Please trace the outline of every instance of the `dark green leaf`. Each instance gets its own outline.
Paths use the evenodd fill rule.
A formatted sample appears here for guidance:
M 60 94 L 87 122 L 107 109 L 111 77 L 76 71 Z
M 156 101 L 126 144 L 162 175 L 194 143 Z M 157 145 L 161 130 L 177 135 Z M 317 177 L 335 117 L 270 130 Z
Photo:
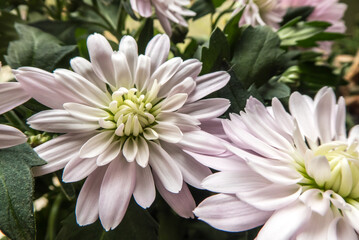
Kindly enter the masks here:
M 308 6 L 301 6 L 303 7 L 288 8 L 288 9 L 284 17 L 283 16 L 283 20 L 281 23 L 282 26 L 294 19 L 298 17 L 300 17 L 300 20 L 305 21 L 311 14 L 314 10 L 314 7 Z
M 6 235 L 12 239 L 34 239 L 35 233 L 35 226 L 33 212 L 32 193 L 33 195 L 33 178 L 30 169 L 33 166 L 43 165 L 45 162 L 39 158 L 29 145 L 27 143 L 9 148 L 0 150 L 0 228 Z
M 138 45 L 139 53 L 144 55 L 146 47 L 148 43 L 152 38 L 154 33 L 153 20 L 154 19 L 149 18 L 147 19 L 146 19 L 138 39 Z
M 209 46 L 207 47 L 203 47 L 202 49 L 201 60 L 203 64 L 201 74 L 204 74 L 220 69 L 222 64 L 220 63 L 225 59 L 229 59 L 230 57 L 230 51 L 228 43 L 226 38 L 222 31 L 218 28 L 216 28 L 211 35 L 209 42 Z
M 274 79 L 263 85 L 258 89 L 258 91 L 265 100 L 270 100 L 275 97 L 280 98 L 284 98 L 289 96 L 291 92 L 291 90 L 285 83 L 277 82 L 277 79 L 274 78 Z
M 316 65 L 313 63 L 303 63 L 299 65 L 300 75 L 300 79 L 303 86 L 310 87 L 308 88 L 318 89 L 324 86 L 337 86 L 340 80 L 338 76 L 333 73 L 333 69 L 328 66 L 320 66 Z
M 131 201 L 124 218 L 120 224 L 117 228 L 111 231 L 106 232 L 101 225 L 99 220 L 95 223 L 91 225 L 82 227 L 78 226 L 75 219 L 75 215 L 72 214 L 62 222 L 63 226 L 55 240 L 86 240 L 91 239 L 114 240 L 154 240 L 158 239 L 157 235 L 158 231 L 158 225 L 147 211 L 143 209 L 139 206 L 133 201 Z
M 130 4 L 129 0 L 124 0 L 126 1 L 122 1 L 122 4 L 125 10 L 130 17 L 135 20 L 139 20 L 133 11 L 132 7 L 131 6 L 131 2 Z
M 37 67 L 48 71 L 52 71 L 55 67 L 57 63 L 65 57 L 76 49 L 76 46 L 60 46 L 61 42 L 53 36 L 38 29 L 33 27 L 20 24 L 15 24 L 16 31 L 19 33 L 20 39 L 16 41 L 10 43 L 8 50 L 7 56 L 5 58 L 8 64 L 13 68 L 18 68 L 22 66 L 28 66 Z
M 214 7 L 217 8 L 221 6 L 225 1 L 226 0 L 212 0 Z
M 224 30 L 223 31 L 227 38 L 231 50 L 233 50 L 235 46 L 235 42 L 240 38 L 240 36 L 245 28 L 240 27 L 239 29 L 238 24 L 243 14 L 244 8 L 240 11 L 229 20 L 225 26 Z
M 196 12 L 196 16 L 193 19 L 195 20 L 200 18 L 210 13 L 214 13 L 215 11 L 215 7 L 212 1 L 210 0 L 198 0 L 196 1 L 195 1 L 191 8 L 192 11 Z
M 280 49 L 280 40 L 277 34 L 272 31 L 269 27 L 263 26 L 254 28 L 249 27 L 244 31 L 234 51 L 234 55 L 231 62 L 233 70 L 245 88 L 247 88 L 253 84 L 254 84 L 258 87 L 266 83 L 274 76 L 278 74 L 283 70 L 284 66 L 283 67 L 284 50 Z

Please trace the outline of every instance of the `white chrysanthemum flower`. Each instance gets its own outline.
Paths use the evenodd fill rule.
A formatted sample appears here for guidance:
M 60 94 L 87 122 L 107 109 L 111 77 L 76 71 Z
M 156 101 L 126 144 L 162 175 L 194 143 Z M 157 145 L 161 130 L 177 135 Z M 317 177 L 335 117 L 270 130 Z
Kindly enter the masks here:
M 206 178 L 202 185 L 209 190 L 222 193 L 206 199 L 193 211 L 199 218 L 220 229 L 230 231 L 244 231 L 264 224 L 256 239 L 297 239 L 358 239 L 359 225 L 359 125 L 352 128 L 347 139 L 345 127 L 345 104 L 342 96 L 337 103 L 332 89 L 325 87 L 318 92 L 314 99 L 296 92 L 291 95 L 289 102 L 290 114 L 286 112 L 279 100 L 274 98 L 271 107 L 266 107 L 253 97 L 249 99 L 244 112 L 231 115 L 231 120 L 223 120 L 224 130 L 233 143 L 226 147 L 236 155 L 226 158 L 222 166 L 217 162 L 217 169 L 222 170 Z M 212 157 L 220 161 L 218 157 Z
M 16 107 L 29 100 L 30 96 L 22 89 L 20 84 L 16 82 L 5 82 L 0 84 L 0 115 Z M 21 144 L 26 142 L 27 138 L 22 132 L 15 128 L 7 125 L 0 124 L 0 149 L 6 148 Z M 1 62 L 0 64 L 0 72 L 1 70 Z
M 133 10 L 137 12 L 143 17 L 150 17 L 152 14 L 152 6 L 154 7 L 157 16 L 163 28 L 168 35 L 172 34 L 171 24 L 170 21 L 182 25 L 186 27 L 188 26 L 186 21 L 182 16 L 195 16 L 196 13 L 183 7 L 190 4 L 190 0 L 131 0 L 131 6 Z
M 246 24 L 254 26 L 261 25 L 267 25 L 277 29 L 282 19 L 285 14 L 286 10 L 279 4 L 280 0 L 237 0 L 237 7 L 233 14 L 235 14 L 242 10 L 243 7 L 245 7 L 241 20 L 239 22 L 239 26 Z
M 215 124 L 220 127 L 219 116 L 225 112 L 229 106 L 229 100 L 219 98 L 201 99 L 205 96 L 223 87 L 229 80 L 229 75 L 225 72 L 216 72 L 198 77 L 202 65 L 198 60 L 192 59 L 184 61 L 178 57 L 167 60 L 170 47 L 169 38 L 165 35 L 157 35 L 148 44 L 145 55 L 138 56 L 137 44 L 131 36 L 122 37 L 118 52 L 114 52 L 106 39 L 101 34 L 90 35 L 87 41 L 91 62 L 79 57 L 72 59 L 71 66 L 75 72 L 59 68 L 52 74 L 39 69 L 26 67 L 14 71 L 17 79 L 30 94 L 39 102 L 53 109 L 41 112 L 29 118 L 28 122 L 33 129 L 64 134 L 39 146 L 35 150 L 48 164 L 34 169 L 34 174 L 38 176 L 64 168 L 63 178 L 64 182 L 74 182 L 88 177 L 78 197 L 76 211 L 77 220 L 80 225 L 92 224 L 99 217 L 105 229 L 113 229 L 121 222 L 132 195 L 138 204 L 145 208 L 149 207 L 155 199 L 155 187 L 174 210 L 183 217 L 191 217 L 195 203 L 184 181 L 201 189 L 200 182 L 211 172 L 185 152 L 218 154 L 227 150 L 218 139 L 200 128 Z

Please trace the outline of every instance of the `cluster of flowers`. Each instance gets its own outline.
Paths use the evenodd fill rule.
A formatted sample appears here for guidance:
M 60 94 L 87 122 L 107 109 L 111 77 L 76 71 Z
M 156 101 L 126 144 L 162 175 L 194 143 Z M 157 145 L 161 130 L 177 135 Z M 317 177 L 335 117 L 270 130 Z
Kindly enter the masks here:
M 122 221 L 132 195 L 140 207 L 147 208 L 153 203 L 157 190 L 172 208 L 182 217 L 193 217 L 193 213 L 216 228 L 228 231 L 243 231 L 265 224 L 258 235 L 258 239 L 293 239 L 357 239 L 359 230 L 359 125 L 352 128 L 347 137 L 345 125 L 345 104 L 342 98 L 337 101 L 332 89 L 325 87 L 318 92 L 314 99 L 296 92 L 290 96 L 288 113 L 278 99 L 274 98 L 271 107 L 266 107 L 253 97 L 249 98 L 244 111 L 239 114 L 230 114 L 230 120 L 217 118 L 227 111 L 230 104 L 226 98 L 203 98 L 225 86 L 230 78 L 228 73 L 220 71 L 200 76 L 202 64 L 196 59 L 183 60 L 178 57 L 167 60 L 170 48 L 170 41 L 167 35 L 157 35 L 148 44 L 144 55 L 138 55 L 137 42 L 130 36 L 123 37 L 119 45 L 119 50 L 114 52 L 106 39 L 101 34 L 94 34 L 87 39 L 90 61 L 80 57 L 71 60 L 72 71 L 65 69 L 58 69 L 51 73 L 33 67 L 22 67 L 14 71 L 17 83 L 0 83 L 0 115 L 32 98 L 50 108 L 30 117 L 28 121 L 31 128 L 61 135 L 35 148 L 39 156 L 48 162 L 45 166 L 32 168 L 34 175 L 39 176 L 64 168 L 63 181 L 74 182 L 87 178 L 77 199 L 76 214 L 79 225 L 91 224 L 99 218 L 105 230 L 113 229 Z M 183 8 L 189 1 L 131 0 L 134 10 L 146 17 L 151 15 L 152 4 L 166 32 L 170 31 L 168 19 L 185 25 L 182 15 L 191 16 L 192 12 Z M 10 126 L 0 125 L 0 148 L 5 148 L 26 142 L 25 135 Z M 219 193 L 203 201 L 197 208 L 187 184 L 200 189 L 206 189 Z M 248 11 L 266 9 L 279 15 L 275 1 L 249 1 Z M 244 21 L 277 22 L 277 15 L 262 18 L 244 16 Z M 304 1 L 283 1 L 294 4 Z M 209 168 L 219 170 L 214 175 Z

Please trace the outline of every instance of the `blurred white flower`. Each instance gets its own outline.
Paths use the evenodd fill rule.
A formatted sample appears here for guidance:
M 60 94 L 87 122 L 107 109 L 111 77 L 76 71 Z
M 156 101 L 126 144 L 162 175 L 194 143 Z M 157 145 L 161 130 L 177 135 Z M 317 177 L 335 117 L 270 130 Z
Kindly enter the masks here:
M 131 0 L 131 5 L 133 10 L 137 12 L 143 17 L 149 18 L 152 14 L 152 6 L 155 9 L 156 15 L 160 22 L 163 28 L 170 37 L 172 33 L 171 25 L 171 21 L 186 27 L 188 26 L 186 21 L 183 16 L 195 16 L 196 13 L 183 7 L 190 4 L 190 0 Z
M 71 60 L 71 65 L 74 72 L 59 68 L 52 74 L 39 69 L 26 67 L 15 71 L 16 78 L 37 101 L 53 109 L 41 112 L 29 118 L 28 122 L 33 129 L 64 134 L 39 146 L 34 149 L 49 164 L 33 169 L 36 176 L 45 174 L 64 168 L 63 178 L 64 182 L 75 182 L 87 177 L 77 201 L 76 214 L 78 223 L 83 226 L 92 223 L 99 217 L 106 230 L 115 228 L 122 220 L 132 195 L 138 204 L 145 208 L 149 207 L 155 199 L 155 185 L 161 195 L 181 217 L 191 217 L 195 203 L 184 181 L 198 188 L 202 180 L 212 172 L 185 152 L 220 154 L 226 150 L 218 138 L 202 130 L 201 126 L 220 123 L 217 118 L 225 112 L 229 106 L 229 100 L 220 98 L 200 99 L 226 85 L 230 77 L 226 72 L 216 72 L 198 77 L 202 66 L 198 60 L 192 59 L 184 61 L 180 58 L 173 58 L 167 61 L 170 47 L 169 38 L 165 35 L 157 35 L 148 44 L 145 55 L 138 56 L 137 44 L 131 36 L 122 37 L 118 52 L 114 52 L 108 42 L 102 35 L 94 34 L 89 37 L 87 41 L 91 62 L 79 57 Z
M 337 103 L 332 89 L 325 87 L 318 92 L 314 99 L 296 92 L 292 94 L 289 100 L 290 114 L 286 112 L 279 100 L 274 98 L 271 107 L 266 107 L 253 97 L 249 99 L 244 112 L 231 115 L 231 120 L 223 120 L 224 130 L 232 143 L 226 146 L 235 155 L 226 158 L 222 164 L 217 164 L 219 172 L 207 177 L 203 182 L 203 187 L 221 194 L 207 198 L 193 211 L 199 218 L 220 229 L 230 231 L 244 231 L 264 224 L 256 239 L 292 239 L 358 239 L 359 225 L 359 125 L 352 128 L 346 138 L 345 119 L 345 104 L 342 96 Z M 219 157 L 211 156 L 218 161 L 222 161 Z M 206 158 L 200 155 L 199 160 Z

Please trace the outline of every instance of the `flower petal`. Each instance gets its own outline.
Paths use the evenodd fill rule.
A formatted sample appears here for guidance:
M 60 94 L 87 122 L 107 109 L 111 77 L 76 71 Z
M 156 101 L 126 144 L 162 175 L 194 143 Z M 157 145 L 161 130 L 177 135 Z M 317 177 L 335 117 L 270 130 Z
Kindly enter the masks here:
M 133 162 L 135 159 L 138 151 L 138 147 L 137 140 L 136 140 L 132 138 L 128 138 L 124 144 L 123 149 L 123 154 L 125 158 L 128 162 Z
M 148 165 L 149 157 L 149 149 L 148 145 L 146 141 L 143 137 L 138 137 L 137 142 L 138 149 L 136 157 L 136 160 L 137 164 L 143 168 L 144 168 Z
M 135 78 L 135 71 L 137 67 L 138 51 L 137 43 L 133 37 L 129 35 L 125 35 L 127 36 L 122 37 L 119 45 L 119 51 L 123 53 L 126 57 L 133 79 Z
M 183 133 L 183 137 L 182 139 L 178 144 L 179 146 L 185 150 L 197 153 L 210 155 L 212 154 L 217 155 L 215 154 L 220 154 L 226 151 L 226 149 L 222 143 L 221 145 L 221 140 L 210 134 L 203 131 L 193 131 L 189 132 Z
M 10 110 L 27 101 L 32 97 L 21 87 L 20 83 L 11 82 L 7 82 L 5 83 L 1 83 L 0 86 L 0 114 L 2 114 Z
M 66 182 L 76 182 L 81 180 L 85 178 L 89 175 L 95 170 L 97 169 L 96 160 L 96 158 L 84 158 L 76 157 L 72 159 L 66 164 L 66 165 L 64 169 L 63 176 L 63 181 Z
M 112 55 L 112 61 L 114 66 L 115 72 L 115 81 L 113 86 L 117 88 L 122 87 L 128 88 L 128 89 L 132 87 L 133 83 L 133 79 L 134 77 L 132 73 L 129 65 L 126 58 L 125 54 L 121 52 L 114 52 Z
M 183 183 L 183 179 L 182 174 L 174 159 L 159 145 L 156 143 L 148 142 L 150 153 L 149 162 L 152 169 L 157 175 L 159 179 L 167 190 L 173 193 L 177 193 L 181 190 Z
M 185 103 L 187 99 L 188 95 L 185 93 L 180 93 L 173 95 L 163 100 L 161 108 L 161 112 L 172 112 L 177 110 L 181 108 Z
M 135 200 L 141 207 L 146 208 L 150 207 L 154 200 L 155 200 L 156 192 L 154 181 L 152 174 L 151 168 L 148 166 L 144 168 L 142 167 L 136 166 L 136 185 L 134 189 L 133 195 Z
M 99 121 L 100 118 L 104 118 L 109 116 L 107 112 L 99 108 L 96 108 L 76 103 L 65 103 L 63 106 L 66 111 L 70 113 L 73 117 L 87 121 Z
M 146 48 L 145 55 L 150 57 L 151 59 L 151 73 L 153 73 L 168 57 L 169 52 L 170 48 L 170 40 L 168 36 L 164 34 L 158 34 L 149 42 Z
M 100 133 L 99 133 L 91 138 L 81 147 L 80 152 L 80 157 L 83 158 L 91 158 L 97 156 L 101 154 L 109 147 L 112 142 L 114 138 L 114 134 L 113 131 L 104 131 Z
M 193 103 L 185 104 L 182 108 L 178 110 L 178 112 L 187 114 L 197 118 L 197 119 L 202 120 L 210 119 L 215 118 L 220 116 L 229 108 L 230 104 L 229 100 L 228 99 L 218 98 L 212 98 L 210 99 L 204 99 Z
M 181 131 L 176 125 L 163 123 L 160 123 L 156 125 L 151 128 L 156 131 L 159 135 L 159 139 L 168 142 L 173 143 L 177 143 L 182 140 L 183 135 Z
M 101 154 L 97 157 L 97 161 L 96 162 L 98 166 L 102 166 L 107 164 L 113 160 L 118 157 L 121 152 L 122 146 L 122 142 L 119 140 L 111 143 L 107 149 Z
M 136 176 L 136 167 L 135 163 L 129 163 L 123 159 L 117 159 L 114 161 L 112 161 L 108 167 L 102 182 L 100 193 L 99 202 L 99 214 L 101 222 L 104 228 L 108 231 L 108 230 L 116 228 L 123 218 L 125 214 L 135 186 Z
M 268 218 L 272 215 L 272 212 L 268 212 L 259 210 L 241 201 L 233 195 L 217 194 L 206 199 L 201 203 L 198 206 L 194 211 L 194 213 L 199 219 L 204 221 L 216 228 L 221 230 L 230 231 L 243 231 L 251 229 L 261 225 L 265 223 Z
M 27 141 L 27 137 L 19 130 L 13 127 L 1 124 L 0 125 L 0 149 L 6 148 L 18 145 L 26 142 Z

